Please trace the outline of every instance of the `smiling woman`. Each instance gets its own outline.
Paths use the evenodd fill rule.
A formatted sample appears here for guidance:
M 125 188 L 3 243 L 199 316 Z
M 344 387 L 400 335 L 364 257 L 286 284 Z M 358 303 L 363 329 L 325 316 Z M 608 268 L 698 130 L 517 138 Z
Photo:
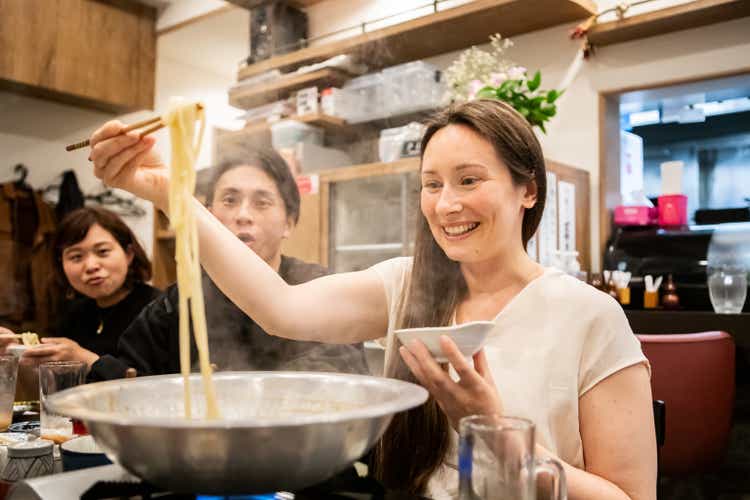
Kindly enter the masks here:
M 326 276 L 295 285 L 287 284 L 261 256 L 247 249 L 250 238 L 242 239 L 197 202 L 191 204 L 197 221 L 202 266 L 225 294 L 269 334 L 287 339 L 346 344 L 386 337 L 386 376 L 419 380 L 433 396 L 421 407 L 395 416 L 373 455 L 373 473 L 390 488 L 417 492 L 438 499 L 456 497 L 458 486 L 454 431 L 462 417 L 475 414 L 502 414 L 530 419 L 536 423 L 537 456 L 559 459 L 565 469 L 570 500 L 651 500 L 655 498 L 656 454 L 648 364 L 620 306 L 607 295 L 554 269 L 541 267 L 528 256 L 524 247 L 536 230 L 543 211 L 545 168 L 541 146 L 524 117 L 503 102 L 482 100 L 457 105 L 437 114 L 430 122 L 422 142 L 422 187 L 414 256 L 391 259 L 363 271 Z M 128 190 L 164 208 L 167 204 L 168 170 L 152 148 L 153 140 L 119 137 L 123 125 L 112 121 L 93 134 L 95 174 L 110 185 Z M 448 336 L 440 339 L 440 348 L 454 370 L 452 375 L 439 365 L 421 341 L 400 345 L 395 329 L 444 326 L 480 320 L 494 323 L 484 348 L 468 362 Z
M 121 333 L 147 304 L 157 296 L 158 291 L 145 283 L 151 276 L 151 267 L 144 251 L 129 228 L 116 214 L 101 208 L 86 207 L 72 212 L 61 221 L 54 240 L 54 278 L 59 288 L 66 291 L 63 312 L 56 331 L 57 336 L 44 338 L 41 346 L 25 352 L 24 357 L 29 361 L 40 363 L 49 361 L 74 360 L 85 361 L 89 366 L 101 355 L 115 353 Z

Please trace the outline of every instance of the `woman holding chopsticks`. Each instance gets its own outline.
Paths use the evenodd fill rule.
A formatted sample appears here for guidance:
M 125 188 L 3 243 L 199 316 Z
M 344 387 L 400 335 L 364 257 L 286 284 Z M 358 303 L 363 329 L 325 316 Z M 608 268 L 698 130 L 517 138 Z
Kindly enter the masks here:
M 537 456 L 560 458 L 566 470 L 569 499 L 654 499 L 656 495 L 656 451 L 648 365 L 620 307 L 606 295 L 553 269 L 545 269 L 528 257 L 524 247 L 541 220 L 546 188 L 546 175 L 541 147 L 525 119 L 505 103 L 482 100 L 457 105 L 434 116 L 422 140 L 420 209 L 414 257 L 391 259 L 363 271 L 323 277 L 300 285 L 289 286 L 196 201 L 192 206 L 198 221 L 202 264 L 219 288 L 270 334 L 291 339 L 338 343 L 359 342 L 387 335 L 386 376 L 415 377 L 432 395 L 425 405 L 396 416 L 375 451 L 373 467 L 376 475 L 390 488 L 405 489 L 438 498 L 450 498 L 457 489 L 454 430 L 461 417 L 472 414 L 503 414 L 532 419 L 537 429 Z M 152 148 L 155 139 L 124 131 L 121 122 L 109 122 L 93 134 L 91 156 L 96 175 L 112 186 L 125 189 L 168 209 L 169 170 Z M 492 320 L 496 324 L 483 351 L 467 362 L 447 336 L 440 344 L 455 373 L 453 377 L 439 365 L 420 342 L 402 347 L 393 333 L 397 328 L 456 324 L 476 320 Z

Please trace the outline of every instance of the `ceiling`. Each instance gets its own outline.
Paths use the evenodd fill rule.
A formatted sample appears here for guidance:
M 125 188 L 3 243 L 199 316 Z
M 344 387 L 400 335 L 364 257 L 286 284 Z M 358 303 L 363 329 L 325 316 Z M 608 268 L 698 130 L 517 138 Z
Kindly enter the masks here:
M 164 57 L 223 76 L 236 76 L 238 65 L 249 53 L 249 11 L 237 7 L 220 10 L 192 23 L 160 35 L 157 48 L 159 57 Z

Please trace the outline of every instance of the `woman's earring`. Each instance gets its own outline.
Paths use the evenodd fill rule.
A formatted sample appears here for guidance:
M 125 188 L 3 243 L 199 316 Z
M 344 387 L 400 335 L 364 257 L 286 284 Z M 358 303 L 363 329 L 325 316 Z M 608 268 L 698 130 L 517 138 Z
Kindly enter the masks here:
M 65 296 L 65 298 L 68 300 L 72 300 L 74 297 L 75 299 L 75 292 L 72 287 L 69 286 L 66 291 Z

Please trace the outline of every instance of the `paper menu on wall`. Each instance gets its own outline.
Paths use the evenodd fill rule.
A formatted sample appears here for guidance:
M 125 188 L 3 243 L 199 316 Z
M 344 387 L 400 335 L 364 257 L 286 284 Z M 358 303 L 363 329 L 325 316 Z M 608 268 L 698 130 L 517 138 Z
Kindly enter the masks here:
M 558 218 L 557 211 L 557 177 L 555 173 L 547 172 L 547 192 L 545 206 L 538 233 L 537 249 L 539 258 L 538 259 L 539 263 L 545 266 L 550 265 L 557 250 L 557 222 Z
M 638 135 L 625 131 L 620 131 L 620 192 L 622 199 L 622 204 L 628 205 L 635 202 L 633 193 L 642 192 L 644 188 L 644 175 L 643 171 L 644 167 L 643 156 L 643 139 Z
M 564 251 L 572 251 L 576 250 L 576 220 L 575 185 L 564 181 L 560 181 L 557 186 L 558 206 L 558 224 L 559 250 Z

